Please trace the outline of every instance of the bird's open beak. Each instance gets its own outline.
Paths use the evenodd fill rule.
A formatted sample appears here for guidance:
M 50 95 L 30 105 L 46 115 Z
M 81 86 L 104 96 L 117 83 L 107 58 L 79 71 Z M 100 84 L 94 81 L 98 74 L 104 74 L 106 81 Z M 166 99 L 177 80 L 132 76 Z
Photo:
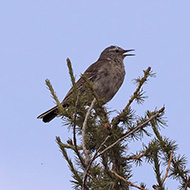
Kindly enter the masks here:
M 136 51 L 133 49 L 129 49 L 131 50 L 124 50 L 123 53 L 123 58 L 125 58 L 127 56 L 135 56 L 135 54 L 131 54 L 127 52 Z

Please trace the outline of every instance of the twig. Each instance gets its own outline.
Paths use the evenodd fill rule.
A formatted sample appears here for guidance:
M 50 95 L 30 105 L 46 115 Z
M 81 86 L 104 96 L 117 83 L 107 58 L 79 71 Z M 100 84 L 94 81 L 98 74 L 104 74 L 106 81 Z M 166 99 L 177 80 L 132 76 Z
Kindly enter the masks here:
M 76 149 L 77 148 L 73 145 L 61 143 L 64 148 L 68 149 L 72 149 L 74 152 Z M 78 150 L 82 150 L 82 147 L 77 147 Z
M 127 160 L 134 159 L 138 160 L 145 155 L 147 151 L 144 151 L 142 154 L 129 156 L 125 159 Z
M 161 189 L 163 188 L 158 185 L 152 185 L 152 187 L 156 190 L 163 190 Z
M 185 185 L 185 186 L 184 190 L 187 190 L 187 188 L 189 185 L 190 179 L 190 175 L 189 177 Z
M 120 179 L 128 184 L 133 187 L 135 187 L 142 190 L 147 190 L 149 189 L 145 189 L 141 187 L 136 185 L 129 181 L 125 179 L 114 171 L 112 170 L 109 171 L 112 173 Z
M 106 148 L 96 156 L 96 158 L 100 156 L 106 152 L 106 151 L 110 149 L 118 143 L 127 137 L 135 132 L 139 129 L 143 127 L 148 124 L 151 120 L 158 116 L 161 112 L 163 112 L 165 108 L 163 106 L 161 109 L 156 112 L 155 113 L 155 114 L 150 117 L 144 122 L 138 125 L 134 129 L 129 132 L 128 132 L 123 136 L 116 141 L 112 144 Z
M 83 151 L 86 157 L 85 162 L 86 166 L 87 165 L 90 159 L 89 154 L 89 152 L 86 147 L 85 140 L 86 131 L 87 125 L 87 121 L 91 111 L 92 110 L 94 105 L 96 101 L 96 99 L 94 98 L 85 116 L 85 119 L 83 123 L 82 132 L 82 143 Z
M 175 153 L 171 152 L 168 164 L 168 166 L 166 170 L 166 172 L 163 179 L 162 178 L 161 184 L 163 185 L 164 182 L 167 177 L 170 167 L 172 161 L 173 155 Z

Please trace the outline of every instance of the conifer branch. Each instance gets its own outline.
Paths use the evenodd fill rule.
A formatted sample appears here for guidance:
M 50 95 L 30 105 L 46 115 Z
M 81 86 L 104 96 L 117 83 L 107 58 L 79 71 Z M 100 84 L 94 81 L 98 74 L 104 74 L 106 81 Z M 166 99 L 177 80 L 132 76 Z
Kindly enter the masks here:
M 78 93 L 78 91 L 77 86 L 75 82 L 75 77 L 74 76 L 72 67 L 71 62 L 69 58 L 67 58 L 66 62 L 67 60 L 67 64 L 69 71 L 69 75 L 70 75 L 73 88 L 73 90 L 76 97 Z
M 75 111 L 73 119 L 73 140 L 75 149 L 75 153 L 76 153 L 83 167 L 85 168 L 85 165 L 83 160 L 78 150 L 77 142 L 76 137 L 76 119 L 78 110 L 78 106 L 79 96 L 77 86 L 75 82 L 75 78 L 74 76 L 72 67 L 71 62 L 69 58 L 67 58 L 67 65 L 69 70 L 69 74 L 71 79 L 73 90 L 75 97 L 76 100 L 75 105 Z
M 127 137 L 135 132 L 141 128 L 147 125 L 152 119 L 156 118 L 159 114 L 163 112 L 165 108 L 163 106 L 161 109 L 157 111 L 148 119 L 142 123 L 138 125 L 134 129 L 129 132 L 128 132 L 112 144 L 106 148 L 95 157 L 98 157 L 105 153 L 105 152 L 113 147 L 121 141 L 125 139 Z
M 61 141 L 60 137 L 56 137 L 57 144 L 58 144 L 60 149 L 61 149 L 63 155 L 66 161 L 68 162 L 70 169 L 74 176 L 77 180 L 79 184 L 82 184 L 82 182 L 81 178 L 78 173 L 76 169 L 75 169 L 71 160 L 68 156 L 64 146 L 63 147 L 63 143 Z
M 112 170 L 108 170 L 115 175 L 117 177 L 123 181 L 131 186 L 141 190 L 147 190 L 149 189 L 145 189 L 139 186 L 138 186 L 127 180 L 118 174 L 114 171 Z
M 129 108 L 132 103 L 137 97 L 139 92 L 141 93 L 142 96 L 143 94 L 143 92 L 140 92 L 142 85 L 146 82 L 149 76 L 154 76 L 154 74 L 151 74 L 151 67 L 148 67 L 144 72 L 144 76 L 141 78 L 135 80 L 138 82 L 138 85 L 135 91 L 129 100 L 129 101 L 123 110 L 118 116 L 114 117 L 112 121 L 112 125 L 113 127 L 117 126 L 120 122 L 122 117 Z
M 86 88 L 84 100 L 80 97 L 79 90 L 75 82 L 75 78 L 73 74 L 72 66 L 70 61 L 67 57 L 67 64 L 72 84 L 72 105 L 65 109 L 59 101 L 49 80 L 46 78 L 46 84 L 50 91 L 53 98 L 58 106 L 59 114 L 68 118 L 73 127 L 73 139 L 69 139 L 66 144 L 62 143 L 60 138 L 56 137 L 57 142 L 62 152 L 63 156 L 67 162 L 72 173 L 73 180 L 72 182 L 76 189 L 88 190 L 91 189 L 119 189 L 117 188 L 129 189 L 129 186 L 143 190 L 148 190 L 143 183 L 139 186 L 127 180 L 131 177 L 131 167 L 129 161 L 133 161 L 140 164 L 142 162 L 141 158 L 145 157 L 148 162 L 154 164 L 154 169 L 157 181 L 157 185 L 151 186 L 156 190 L 164 189 L 163 185 L 168 177 L 172 177 L 179 180 L 181 187 L 186 190 L 190 185 L 189 169 L 188 171 L 185 166 L 187 161 L 184 156 L 176 156 L 174 153 L 177 148 L 176 143 L 162 136 L 159 131 L 159 126 L 166 124 L 162 118 L 164 111 L 164 107 L 157 111 L 147 111 L 146 116 L 137 118 L 134 110 L 131 109 L 131 105 L 135 100 L 138 104 L 143 102 L 145 98 L 142 87 L 150 77 L 154 75 L 149 67 L 144 71 L 144 75 L 136 79 L 137 87 L 124 108 L 121 113 L 112 119 L 111 125 L 109 121 L 107 110 L 103 106 L 103 99 L 98 99 L 96 92 L 93 88 L 93 83 L 84 75 L 80 76 L 84 80 L 83 84 Z M 143 133 L 147 132 L 145 127 L 148 127 L 151 126 L 156 137 L 152 141 L 146 149 L 139 152 L 134 153 L 127 157 L 123 154 L 127 149 L 129 145 L 121 142 L 127 138 L 131 138 L 135 139 L 142 138 Z M 81 168 L 79 172 L 76 168 L 75 170 L 74 164 L 67 154 L 67 149 L 72 149 L 76 156 L 76 164 Z M 167 167 L 163 179 L 161 174 L 160 167 L 162 160 Z M 77 146 L 77 134 L 82 138 L 81 146 Z M 117 126 L 122 121 L 127 127 L 128 131 L 122 126 Z M 106 126 L 110 129 L 112 124 L 111 135 L 110 132 L 105 130 Z M 98 158 L 99 158 L 97 162 L 93 162 Z M 87 105 L 91 105 L 86 109 Z M 91 112 L 94 107 L 94 112 Z M 104 124 L 104 129 L 101 125 Z M 118 178 L 121 183 L 118 183 Z
M 168 164 L 168 168 L 167 166 L 166 172 L 163 179 L 162 178 L 161 184 L 163 185 L 166 178 L 167 178 L 170 167 L 172 161 L 173 155 L 175 153 L 171 152 L 170 154 L 170 158 Z
M 55 100 L 58 107 L 59 112 L 61 113 L 65 113 L 65 111 L 63 107 L 60 103 L 54 90 L 49 79 L 46 79 L 45 81 L 47 86 L 48 86 L 49 89 L 54 100 Z
M 183 181 L 183 183 L 188 185 L 189 188 L 190 186 L 187 182 L 187 173 L 189 173 L 189 170 L 185 170 L 186 165 L 185 167 L 186 160 L 183 155 L 181 158 L 180 155 L 177 157 L 173 155 L 172 160 L 171 158 L 171 163 L 172 165 L 170 177 L 173 176 L 173 178 L 180 180 L 178 181 Z M 175 144 L 171 145 L 171 141 L 170 144 L 164 139 L 163 138 L 160 134 L 158 130 L 156 125 L 157 125 L 156 121 L 151 121 L 152 128 L 159 142 L 159 145 L 161 149 L 166 155 L 166 159 L 169 160 L 170 160 L 170 158 L 171 152 L 172 152 L 177 148 Z M 146 114 L 150 117 L 151 114 L 150 113 Z M 170 145 L 169 149 L 168 146 L 168 145 Z
M 138 81 L 139 84 L 135 91 L 131 97 L 128 103 L 124 109 L 123 108 L 123 112 L 127 112 L 126 111 L 129 107 L 133 101 L 134 101 L 137 96 L 137 95 L 140 90 L 142 86 L 147 80 L 147 79 L 150 75 L 151 67 L 148 67 L 144 72 L 144 76 L 139 80 Z

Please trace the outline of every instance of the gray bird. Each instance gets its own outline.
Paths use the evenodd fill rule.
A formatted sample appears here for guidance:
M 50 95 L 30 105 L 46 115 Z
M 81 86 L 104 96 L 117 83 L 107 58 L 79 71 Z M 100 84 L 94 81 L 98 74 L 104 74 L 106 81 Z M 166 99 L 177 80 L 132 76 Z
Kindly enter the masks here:
M 118 91 L 124 80 L 125 72 L 124 64 L 123 61 L 126 56 L 131 56 L 135 55 L 127 53 L 135 50 L 132 49 L 128 50 L 125 50 L 117 46 L 110 46 L 103 50 L 103 51 L 100 55 L 99 59 L 94 63 L 88 67 L 84 74 L 93 84 L 93 88 L 95 91 L 98 97 L 102 100 L 103 104 L 104 104 L 111 100 L 116 93 Z M 57 106 L 56 106 L 51 109 L 43 113 L 36 118 L 43 119 L 43 122 L 48 122 L 55 118 L 58 114 L 58 110 Z M 84 80 L 85 79 L 80 78 L 76 83 L 76 85 L 78 89 L 80 95 L 83 95 L 85 93 Z M 64 107 L 70 106 L 69 105 L 69 100 L 72 95 L 73 91 L 73 88 L 71 88 L 61 103 Z

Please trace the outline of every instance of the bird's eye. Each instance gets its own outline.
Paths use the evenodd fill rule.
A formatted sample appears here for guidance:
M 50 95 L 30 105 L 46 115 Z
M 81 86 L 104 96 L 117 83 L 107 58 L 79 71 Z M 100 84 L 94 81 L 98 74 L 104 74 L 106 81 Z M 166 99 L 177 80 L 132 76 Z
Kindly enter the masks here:
M 117 49 L 114 51 L 118 53 L 120 51 Z

